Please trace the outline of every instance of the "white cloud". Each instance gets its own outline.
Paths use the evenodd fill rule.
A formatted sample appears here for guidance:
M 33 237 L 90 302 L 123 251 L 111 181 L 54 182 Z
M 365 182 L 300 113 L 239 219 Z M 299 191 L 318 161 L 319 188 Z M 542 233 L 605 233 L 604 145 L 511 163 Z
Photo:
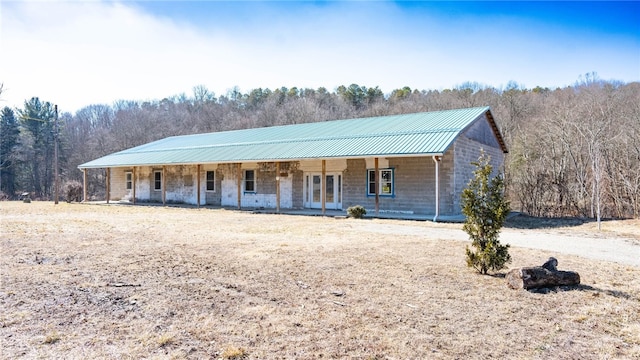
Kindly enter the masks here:
M 512 79 L 527 86 L 562 86 L 570 84 L 581 74 L 595 70 L 604 79 L 614 78 L 630 81 L 639 80 L 628 75 L 635 57 L 619 49 L 638 48 L 635 43 L 620 44 L 591 37 L 574 39 L 556 29 L 546 29 L 539 24 L 521 23 L 512 18 L 464 17 L 436 18 L 427 11 L 412 13 L 386 2 L 360 3 L 347 2 L 311 3 L 243 3 L 243 13 L 222 14 L 210 21 L 156 15 L 134 3 L 96 2 L 10 2 L 1 4 L 0 82 L 5 84 L 4 105 L 19 106 L 33 95 L 57 104 L 64 111 L 74 111 L 86 105 L 112 102 L 119 99 L 136 100 L 159 99 L 183 92 L 190 95 L 193 86 L 203 84 L 220 96 L 235 85 L 244 91 L 259 87 L 325 87 L 331 90 L 338 85 L 356 83 L 367 86 L 379 86 L 385 92 L 404 86 L 421 89 L 442 89 L 471 80 L 499 87 Z M 219 10 L 217 2 L 204 4 Z
M 194 29 L 162 18 L 155 18 L 142 13 L 137 9 L 120 3 L 11 3 L 3 8 L 3 54 L 11 54 L 3 57 L 1 81 L 5 84 L 6 93 L 2 96 L 16 105 L 33 96 L 59 104 L 65 108 L 76 109 L 85 105 L 101 102 L 110 103 L 117 99 L 133 99 L 160 98 L 191 89 L 210 66 L 220 65 L 209 60 L 222 56 L 229 43 L 223 39 L 205 38 Z

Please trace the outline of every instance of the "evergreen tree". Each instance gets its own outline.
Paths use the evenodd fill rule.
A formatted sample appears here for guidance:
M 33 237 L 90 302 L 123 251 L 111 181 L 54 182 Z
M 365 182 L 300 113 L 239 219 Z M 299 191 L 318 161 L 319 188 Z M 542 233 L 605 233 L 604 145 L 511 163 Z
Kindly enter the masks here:
M 509 212 L 509 203 L 504 196 L 504 182 L 501 176 L 491 177 L 493 169 L 490 163 L 490 157 L 482 152 L 477 162 L 471 163 L 476 166 L 473 177 L 462 194 L 462 212 L 466 217 L 463 228 L 470 236 L 474 249 L 466 248 L 467 266 L 472 267 L 482 274 L 486 274 L 490 270 L 495 271 L 505 268 L 505 264 L 510 262 L 511 258 L 508 252 L 509 245 L 502 245 L 498 239 L 499 232 L 504 223 Z
M 24 109 L 18 109 L 18 114 L 21 121 L 21 125 L 24 130 L 24 135 L 29 137 L 28 141 L 32 144 L 31 148 L 27 155 L 30 164 L 29 168 L 25 169 L 29 177 L 29 184 L 23 184 L 25 188 L 35 192 L 36 196 L 51 195 L 53 180 L 53 156 L 54 144 L 53 131 L 54 109 L 53 105 L 48 102 L 42 102 L 38 97 L 33 97 L 30 101 L 25 101 Z
M 0 190 L 11 198 L 15 195 L 16 187 L 16 170 L 14 154 L 14 150 L 18 144 L 19 130 L 19 126 L 13 110 L 8 107 L 4 107 L 0 113 Z

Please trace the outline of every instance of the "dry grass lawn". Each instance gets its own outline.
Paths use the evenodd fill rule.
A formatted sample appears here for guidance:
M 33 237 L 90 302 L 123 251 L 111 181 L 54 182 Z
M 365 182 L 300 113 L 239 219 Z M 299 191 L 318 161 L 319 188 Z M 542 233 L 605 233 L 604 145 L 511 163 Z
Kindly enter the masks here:
M 479 276 L 464 265 L 464 250 L 467 243 L 430 236 L 430 228 L 459 228 L 461 226 L 391 220 L 364 220 L 257 214 L 224 210 L 39 203 L 1 202 L 0 207 L 1 224 L 0 293 L 0 333 L 2 358 L 129 359 L 312 359 L 323 358 L 388 359 L 636 359 L 640 358 L 640 268 L 561 255 L 560 268 L 580 272 L 582 286 L 543 293 L 510 290 L 500 276 Z M 552 253 L 512 247 L 513 267 L 540 264 Z M 423 227 L 422 234 L 384 234 L 384 227 L 390 224 Z

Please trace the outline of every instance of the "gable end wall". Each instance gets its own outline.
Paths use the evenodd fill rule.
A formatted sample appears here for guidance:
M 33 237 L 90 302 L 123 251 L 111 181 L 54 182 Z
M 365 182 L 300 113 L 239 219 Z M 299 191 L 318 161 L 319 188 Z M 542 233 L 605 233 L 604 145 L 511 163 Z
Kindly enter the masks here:
M 483 149 L 485 153 L 491 157 L 490 162 L 493 168 L 493 172 L 492 177 L 502 173 L 503 168 L 504 154 L 500 148 L 491 146 L 472 139 L 463 134 L 455 142 L 452 149 L 455 165 L 455 169 L 451 183 L 453 186 L 452 193 L 453 197 L 452 201 L 455 213 L 461 214 L 461 193 L 468 184 L 476 167 L 470 163 L 477 161 L 480 155 L 480 150 Z

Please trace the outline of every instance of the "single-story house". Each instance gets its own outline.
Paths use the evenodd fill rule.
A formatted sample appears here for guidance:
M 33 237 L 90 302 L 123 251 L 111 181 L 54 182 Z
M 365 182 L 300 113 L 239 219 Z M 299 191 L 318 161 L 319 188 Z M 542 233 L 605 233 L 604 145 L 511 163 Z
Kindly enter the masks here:
M 437 220 L 439 216 L 460 214 L 461 193 L 472 176 L 473 165 L 482 150 L 490 156 L 494 169 L 501 168 L 507 148 L 488 106 L 462 109 L 320 122 L 170 137 L 111 154 L 80 165 L 85 177 L 88 169 L 106 169 L 106 200 L 127 200 L 131 202 L 187 203 L 192 205 L 266 209 L 300 209 L 345 210 L 350 206 L 361 205 L 371 214 L 418 214 Z

